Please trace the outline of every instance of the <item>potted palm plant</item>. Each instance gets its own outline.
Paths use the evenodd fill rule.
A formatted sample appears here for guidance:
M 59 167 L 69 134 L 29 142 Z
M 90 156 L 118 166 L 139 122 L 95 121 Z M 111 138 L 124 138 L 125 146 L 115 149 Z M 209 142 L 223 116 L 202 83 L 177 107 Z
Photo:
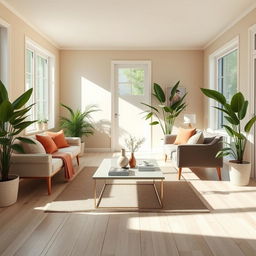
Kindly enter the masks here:
M 91 113 L 95 112 L 100 110 L 94 105 L 91 105 L 87 106 L 85 110 L 83 112 L 79 110 L 74 111 L 69 107 L 66 105 L 62 104 L 60 105 L 69 111 L 70 117 L 61 117 L 60 120 L 60 125 L 62 129 L 63 129 L 66 136 L 75 137 L 80 137 L 81 139 L 81 151 L 83 154 L 84 150 L 84 137 L 86 137 L 93 134 L 95 129 L 91 115 Z
M 177 95 L 178 90 L 179 91 L 178 87 L 180 83 L 180 81 L 178 81 L 172 89 L 171 92 L 169 99 L 168 100 L 161 86 L 156 83 L 154 83 L 153 90 L 153 94 L 152 94 L 156 100 L 158 104 L 157 106 L 149 105 L 145 103 L 140 103 L 150 108 L 147 112 L 146 110 L 147 115 L 145 116 L 145 120 L 148 120 L 152 118 L 150 117 L 154 117 L 158 120 L 148 123 L 151 125 L 160 125 L 162 131 L 164 135 L 167 135 L 172 133 L 173 128 L 175 120 L 179 115 L 186 107 L 187 106 L 184 100 L 187 94 L 186 94 L 180 98 L 176 99 Z M 170 104 L 168 106 L 167 102 L 169 100 Z
M 37 121 L 26 121 L 27 115 L 33 105 L 23 108 L 30 98 L 32 93 L 32 89 L 30 89 L 24 93 L 14 101 L 11 103 L 9 100 L 8 93 L 5 87 L 0 80 L 0 168 L 1 172 L 0 187 L 0 207 L 8 206 L 16 202 L 17 198 L 19 182 L 19 177 L 16 175 L 9 175 L 11 164 L 11 155 L 13 150 L 20 152 L 24 152 L 22 147 L 20 144 L 16 143 L 16 139 L 28 143 L 34 143 L 30 139 L 22 137 L 15 137 L 23 131 L 27 127 Z
M 230 180 L 232 184 L 239 185 L 247 185 L 249 182 L 251 170 L 251 163 L 244 160 L 244 153 L 246 148 L 247 140 L 247 136 L 256 120 L 256 116 L 253 116 L 243 127 L 242 120 L 246 117 L 248 106 L 248 101 L 246 100 L 241 92 L 236 93 L 231 100 L 229 104 L 224 95 L 215 90 L 201 88 L 201 91 L 208 97 L 218 102 L 220 106 L 215 106 L 214 108 L 224 113 L 224 117 L 227 123 L 223 125 L 223 127 L 231 139 L 231 143 L 224 143 L 227 145 L 220 151 L 219 151 L 216 157 L 232 156 L 233 160 L 229 160 L 230 168 Z

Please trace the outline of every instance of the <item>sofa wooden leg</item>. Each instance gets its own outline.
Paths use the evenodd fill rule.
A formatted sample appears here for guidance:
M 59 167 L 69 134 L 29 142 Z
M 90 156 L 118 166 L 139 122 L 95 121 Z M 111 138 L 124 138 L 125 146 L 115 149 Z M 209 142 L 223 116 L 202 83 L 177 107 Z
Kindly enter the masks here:
M 52 185 L 51 181 L 51 177 L 47 177 L 46 180 L 47 180 L 48 194 L 49 195 L 51 195 Z
M 76 156 L 78 167 L 80 164 L 79 159 L 79 155 Z
M 182 168 L 179 168 L 178 171 L 178 178 L 180 181 L 182 170 Z
M 167 160 L 167 154 L 165 154 L 164 157 L 165 163 Z
M 218 177 L 220 181 L 222 180 L 221 173 L 221 168 L 219 167 L 216 168 L 218 176 Z

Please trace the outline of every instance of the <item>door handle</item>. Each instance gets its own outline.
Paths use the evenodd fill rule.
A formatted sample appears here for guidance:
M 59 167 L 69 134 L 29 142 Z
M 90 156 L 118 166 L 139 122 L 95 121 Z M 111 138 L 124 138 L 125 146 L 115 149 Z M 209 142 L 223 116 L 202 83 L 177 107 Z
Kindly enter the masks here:
M 118 118 L 120 115 L 117 113 L 114 114 L 115 118 Z

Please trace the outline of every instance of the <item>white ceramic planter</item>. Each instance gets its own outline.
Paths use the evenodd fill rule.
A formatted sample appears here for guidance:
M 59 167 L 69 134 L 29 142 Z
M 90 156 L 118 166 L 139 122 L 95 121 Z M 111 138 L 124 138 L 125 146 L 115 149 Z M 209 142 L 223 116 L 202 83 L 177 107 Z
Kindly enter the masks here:
M 248 185 L 250 179 L 251 169 L 251 163 L 247 162 L 245 162 L 242 164 L 235 163 L 233 162 L 229 162 L 229 166 L 230 166 L 229 170 L 230 178 L 230 182 L 235 185 L 240 186 L 244 186 Z
M 0 182 L 0 207 L 5 207 L 14 204 L 17 200 L 19 184 L 19 176 L 15 175 L 11 175 L 8 177 L 12 180 Z
M 83 141 L 81 144 L 81 151 L 80 155 L 83 155 L 84 153 L 85 147 L 85 143 Z

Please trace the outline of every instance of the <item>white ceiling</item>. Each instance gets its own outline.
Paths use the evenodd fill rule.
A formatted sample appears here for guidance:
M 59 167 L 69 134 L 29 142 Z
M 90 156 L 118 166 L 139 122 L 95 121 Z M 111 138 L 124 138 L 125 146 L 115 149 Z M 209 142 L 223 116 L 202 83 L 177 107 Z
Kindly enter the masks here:
M 7 0 L 2 0 L 8 4 L 14 10 L 54 42 L 61 48 L 82 49 L 195 49 L 202 48 L 233 22 L 255 6 L 255 0 Z

